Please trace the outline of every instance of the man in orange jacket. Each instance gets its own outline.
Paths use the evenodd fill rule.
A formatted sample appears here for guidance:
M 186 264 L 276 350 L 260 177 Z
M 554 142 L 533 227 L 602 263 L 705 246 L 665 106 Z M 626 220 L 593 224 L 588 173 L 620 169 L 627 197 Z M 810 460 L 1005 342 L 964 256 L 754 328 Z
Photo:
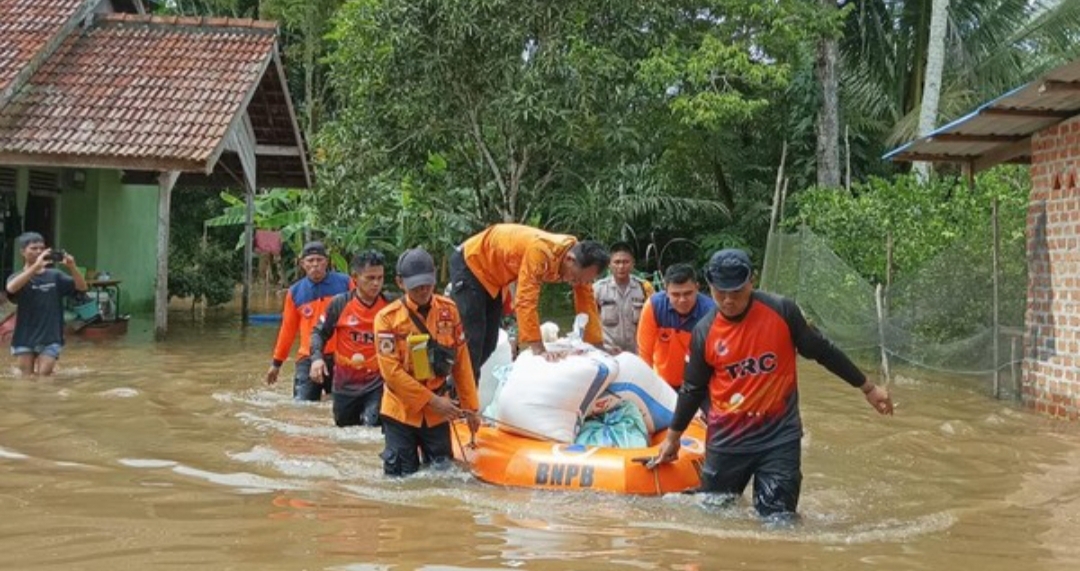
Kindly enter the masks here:
M 271 385 L 277 382 L 281 366 L 288 357 L 298 332 L 300 337 L 295 370 L 293 395 L 295 400 L 319 401 L 323 392 L 331 393 L 331 383 L 311 378 L 310 339 L 312 331 L 332 298 L 336 295 L 350 291 L 353 285 L 348 275 L 328 270 L 329 260 L 325 246 L 320 241 L 306 243 L 301 252 L 300 264 L 306 275 L 291 286 L 285 297 L 282 315 L 282 322 L 274 349 L 272 363 L 265 376 L 266 383 Z M 332 371 L 334 344 L 332 340 L 325 349 L 326 366 Z
M 515 224 L 496 224 L 466 240 L 452 255 L 450 261 L 451 295 L 459 308 L 467 334 L 469 351 L 474 366 L 480 368 L 496 348 L 502 308 L 502 289 L 516 281 L 515 309 L 518 321 L 518 346 L 542 355 L 545 351 L 541 338 L 538 308 L 542 283 L 572 283 L 576 313 L 586 313 L 589 317 L 584 334 L 584 341 L 602 347 L 603 337 L 598 311 L 591 284 L 610 262 L 610 256 L 603 246 L 593 241 L 579 241 L 573 236 L 549 233 L 532 227 Z
M 465 416 L 471 431 L 479 429 L 479 403 L 474 374 L 457 308 L 450 298 L 434 294 L 435 266 L 432 257 L 421 248 L 406 250 L 398 259 L 396 283 L 407 294 L 385 307 L 376 317 L 374 329 L 376 339 L 378 366 L 385 383 L 381 409 L 385 448 L 381 456 L 384 462 L 384 473 L 389 476 L 403 476 L 416 472 L 422 464 L 443 464 L 452 458 L 450 421 Z M 455 402 L 449 394 L 451 379 L 459 401 Z
M 371 249 L 355 256 L 351 264 L 351 275 L 357 286 L 352 292 L 339 294 L 333 298 L 311 334 L 310 345 L 312 363 L 310 376 L 319 383 L 328 374 L 332 380 L 333 415 L 338 427 L 360 425 L 375 426 L 379 424 L 379 414 L 383 389 L 383 381 L 377 364 L 374 330 L 374 321 L 377 314 L 394 300 L 383 289 L 385 273 L 383 254 Z M 331 374 L 325 361 L 323 349 L 331 338 L 335 341 L 337 358 Z
M 663 379 L 676 390 L 682 385 L 685 365 L 689 357 L 691 336 L 694 328 L 701 319 L 715 308 L 715 304 L 711 298 L 699 292 L 696 272 L 691 265 L 683 263 L 670 266 L 664 274 L 665 290 L 654 294 L 646 301 L 637 330 L 637 344 L 640 357 Z

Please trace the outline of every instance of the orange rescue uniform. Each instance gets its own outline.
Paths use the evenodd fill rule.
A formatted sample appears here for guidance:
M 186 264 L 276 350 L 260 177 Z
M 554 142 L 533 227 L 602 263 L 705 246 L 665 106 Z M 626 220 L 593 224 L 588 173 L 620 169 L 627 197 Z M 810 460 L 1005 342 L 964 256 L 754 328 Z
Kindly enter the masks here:
M 445 389 L 446 377 L 437 377 L 423 381 L 415 379 L 411 353 L 407 341 L 409 335 L 422 333 L 410 317 L 409 310 L 422 318 L 417 307 L 406 295 L 388 305 L 376 316 L 374 328 L 378 353 L 378 365 L 385 383 L 380 413 L 412 427 L 440 425 L 448 420 L 425 407 L 430 400 Z M 456 358 L 451 372 L 462 410 L 476 412 L 479 408 L 475 378 L 456 305 L 450 298 L 433 294 L 430 309 L 424 322 L 436 342 L 455 349 Z
M 470 270 L 492 298 L 513 282 L 517 282 L 514 306 L 518 322 L 518 343 L 525 344 L 541 341 L 539 314 L 539 300 L 542 283 L 561 283 L 561 267 L 566 255 L 577 242 L 574 236 L 550 233 L 528 226 L 516 224 L 496 224 L 466 240 L 462 246 L 464 261 Z M 598 311 L 591 284 L 578 284 L 573 287 L 575 313 L 586 313 L 589 317 L 584 334 L 584 341 L 594 344 L 602 344 L 603 336 Z
M 674 308 L 665 292 L 659 292 L 652 295 L 645 303 L 637 329 L 637 343 L 639 356 L 663 379 L 674 388 L 679 388 L 683 383 L 684 369 L 690 353 L 690 346 L 693 329 L 702 318 L 715 308 L 715 302 L 709 297 L 698 292 L 694 306 L 688 315 L 680 315 Z
M 301 278 L 289 288 L 283 304 L 282 321 L 273 352 L 273 364 L 279 366 L 287 359 L 298 332 L 301 336 L 296 358 L 300 360 L 310 357 L 310 336 L 333 297 L 339 294 L 350 291 L 355 288 L 355 284 L 349 276 L 332 270 L 318 283 L 312 282 L 308 277 Z M 335 343 L 332 338 L 324 349 L 325 354 L 332 355 L 335 349 Z

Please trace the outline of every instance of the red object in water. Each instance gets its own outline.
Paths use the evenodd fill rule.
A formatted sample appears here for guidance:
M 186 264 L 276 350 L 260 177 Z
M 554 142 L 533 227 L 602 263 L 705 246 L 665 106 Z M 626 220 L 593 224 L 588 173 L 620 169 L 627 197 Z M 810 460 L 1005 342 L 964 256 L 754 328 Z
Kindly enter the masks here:
M 12 312 L 0 322 L 0 342 L 6 343 L 10 343 L 14 333 L 16 318 L 16 314 Z

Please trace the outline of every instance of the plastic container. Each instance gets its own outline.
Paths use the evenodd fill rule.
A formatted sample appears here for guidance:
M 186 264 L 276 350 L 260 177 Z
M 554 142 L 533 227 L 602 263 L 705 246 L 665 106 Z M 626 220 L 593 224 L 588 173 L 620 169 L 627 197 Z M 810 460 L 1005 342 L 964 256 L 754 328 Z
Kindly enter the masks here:
M 91 300 L 74 307 L 73 309 L 78 319 L 87 322 L 98 319 L 101 316 L 99 304 L 97 300 Z

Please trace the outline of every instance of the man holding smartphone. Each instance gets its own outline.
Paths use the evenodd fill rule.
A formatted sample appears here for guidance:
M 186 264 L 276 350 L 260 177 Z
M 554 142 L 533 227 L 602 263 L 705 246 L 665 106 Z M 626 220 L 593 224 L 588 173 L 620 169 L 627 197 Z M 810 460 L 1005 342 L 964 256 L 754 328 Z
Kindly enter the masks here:
M 6 281 L 7 296 L 17 304 L 16 323 L 12 339 L 11 352 L 16 358 L 19 371 L 25 375 L 51 375 L 64 343 L 63 299 L 88 290 L 84 277 L 77 270 L 75 259 L 64 251 L 47 248 L 43 236 L 35 232 L 27 232 L 17 238 L 16 243 L 23 258 L 24 268 Z M 48 266 L 61 262 L 68 270 L 71 276 Z

